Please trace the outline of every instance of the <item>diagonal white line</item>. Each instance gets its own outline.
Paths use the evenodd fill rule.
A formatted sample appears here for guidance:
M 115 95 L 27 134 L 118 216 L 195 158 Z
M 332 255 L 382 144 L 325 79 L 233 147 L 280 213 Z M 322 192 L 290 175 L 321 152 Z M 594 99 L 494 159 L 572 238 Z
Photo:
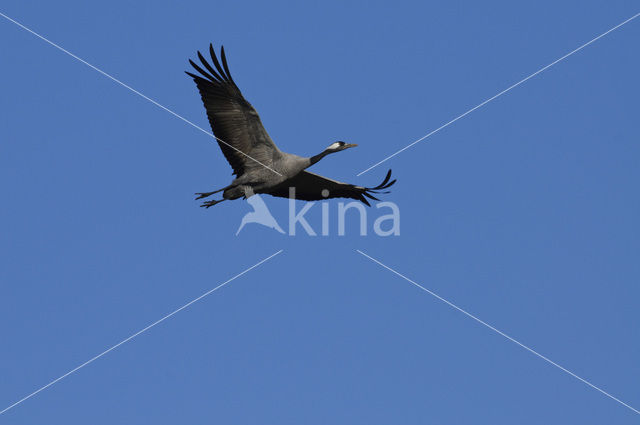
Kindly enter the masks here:
M 360 254 L 400 277 L 410 283 L 450 306 L 474 320 L 516 344 L 538 357 L 556 367 L 575 378 L 638 414 L 640 414 L 640 411 L 629 405 L 605 391 L 546 357 L 503 332 L 454 304 L 400 273 L 376 259 L 359 250 L 355 250 Z
M 1 12 L 0 15 L 1 16 L 56 48 L 115 82 L 148 101 L 204 133 L 214 138 L 221 143 L 231 148 L 250 159 L 280 176 L 283 176 L 278 172 L 254 158 L 214 135 L 210 132 L 204 129 L 180 115 L 157 102 L 116 78 L 84 60 L 43 36 Z
M 280 250 L 248 268 L 189 302 L 142 329 L 133 334 L 116 344 L 85 362 L 57 378 L 42 387 L 19 400 L 0 411 L 0 415 L 4 413 L 16 406 L 63 379 L 91 363 L 108 353 L 136 337 L 167 319 L 205 297 L 219 289 L 248 272 L 264 263 L 284 251 Z
M 535 72 L 493 96 L 441 126 L 392 154 L 361 172 L 356 175 L 359 176 L 367 172 L 390 159 L 450 125 L 474 111 L 490 102 L 535 76 L 593 43 L 608 34 L 631 21 L 640 15 L 640 13 L 638 13 L 623 22 L 615 26 L 575 49 Z

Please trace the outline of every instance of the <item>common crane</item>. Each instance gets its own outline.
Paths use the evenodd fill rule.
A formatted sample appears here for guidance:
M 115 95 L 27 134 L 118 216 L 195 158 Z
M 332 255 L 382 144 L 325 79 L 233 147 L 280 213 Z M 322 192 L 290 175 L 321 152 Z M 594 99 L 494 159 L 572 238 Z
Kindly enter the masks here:
M 208 208 L 222 201 L 249 197 L 256 193 L 263 193 L 278 197 L 291 197 L 302 200 L 320 200 L 328 198 L 350 198 L 358 200 L 370 207 L 367 199 L 380 200 L 373 195 L 381 192 L 394 184 L 396 180 L 390 181 L 391 170 L 389 170 L 383 182 L 375 187 L 369 188 L 336 181 L 305 170 L 331 153 L 339 152 L 358 145 L 340 141 L 334 142 L 319 154 L 309 157 L 303 157 L 283 152 L 276 146 L 263 126 L 257 112 L 243 96 L 231 76 L 223 47 L 221 49 L 221 65 L 211 43 L 209 49 L 215 70 L 198 50 L 197 55 L 204 69 L 190 59 L 189 62 L 200 75 L 186 72 L 195 82 L 202 98 L 212 130 L 224 155 L 231 166 L 236 177 L 227 187 L 210 192 L 196 193 L 196 199 L 206 198 L 216 193 L 223 192 L 222 199 L 206 201 L 200 206 Z

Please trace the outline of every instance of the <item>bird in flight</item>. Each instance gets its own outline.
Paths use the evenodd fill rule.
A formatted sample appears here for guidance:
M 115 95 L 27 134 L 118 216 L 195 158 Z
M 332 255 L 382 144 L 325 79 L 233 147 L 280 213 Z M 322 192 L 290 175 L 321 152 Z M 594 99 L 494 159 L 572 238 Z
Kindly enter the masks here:
M 222 201 L 249 197 L 257 193 L 280 197 L 304 200 L 320 200 L 330 198 L 350 198 L 358 200 L 370 207 L 367 199 L 380 200 L 373 195 L 381 193 L 397 181 L 390 181 L 391 171 L 390 169 L 381 185 L 369 188 L 336 181 L 305 170 L 328 155 L 358 146 L 354 144 L 337 141 L 318 154 L 310 157 L 304 157 L 280 151 L 265 129 L 256 110 L 243 96 L 230 74 L 223 46 L 221 50 L 221 64 L 211 44 L 209 50 L 215 70 L 198 50 L 197 55 L 201 63 L 202 67 L 191 60 L 188 61 L 199 74 L 186 72 L 195 82 L 202 98 L 212 130 L 225 157 L 231 166 L 236 177 L 229 185 L 211 192 L 196 193 L 196 199 L 206 198 L 223 191 L 222 199 L 205 201 L 201 206 L 208 208 Z

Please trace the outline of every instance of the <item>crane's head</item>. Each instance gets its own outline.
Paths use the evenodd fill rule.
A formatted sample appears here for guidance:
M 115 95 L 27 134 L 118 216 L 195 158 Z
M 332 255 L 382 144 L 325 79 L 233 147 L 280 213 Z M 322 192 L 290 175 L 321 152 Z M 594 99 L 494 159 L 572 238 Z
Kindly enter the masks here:
M 358 146 L 359 145 L 355 144 L 346 143 L 342 141 L 336 141 L 327 147 L 325 151 L 326 152 L 330 153 L 337 152 L 350 148 Z
M 310 163 L 311 165 L 316 163 L 323 158 L 329 154 L 341 151 L 352 147 L 356 147 L 358 144 L 352 144 L 346 143 L 342 141 L 336 141 L 327 147 L 324 151 L 317 155 L 310 157 Z

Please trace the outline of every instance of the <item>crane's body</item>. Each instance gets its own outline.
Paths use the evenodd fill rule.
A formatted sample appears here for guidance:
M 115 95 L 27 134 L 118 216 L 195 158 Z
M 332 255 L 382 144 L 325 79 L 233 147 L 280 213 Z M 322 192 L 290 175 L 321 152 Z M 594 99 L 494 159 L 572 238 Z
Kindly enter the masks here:
M 297 175 L 311 165 L 310 160 L 300 156 L 283 152 L 279 152 L 269 164 L 269 169 L 256 162 L 256 167 L 249 172 L 246 172 L 234 180 L 228 188 L 224 189 L 223 198 L 230 199 L 236 199 L 245 195 L 249 190 L 254 193 L 268 193 L 271 189 L 284 183 Z
M 378 193 L 394 184 L 395 180 L 389 182 L 391 169 L 381 184 L 372 189 L 340 182 L 306 171 L 306 169 L 329 154 L 358 146 L 340 141 L 333 143 L 320 153 L 310 157 L 304 157 L 280 151 L 266 131 L 257 112 L 243 96 L 230 75 L 223 47 L 221 53 L 222 65 L 218 60 L 211 44 L 209 49 L 215 70 L 198 51 L 198 57 L 206 70 L 190 60 L 191 64 L 200 75 L 187 72 L 194 80 L 199 90 L 214 134 L 222 151 L 237 177 L 227 186 L 216 191 L 199 193 L 197 199 L 205 198 L 223 191 L 221 200 L 206 201 L 201 205 L 207 208 L 223 201 L 249 197 L 259 192 L 279 197 L 293 197 L 304 200 L 315 200 L 339 197 L 354 198 L 370 206 L 366 198 L 378 200 L 372 193 Z

